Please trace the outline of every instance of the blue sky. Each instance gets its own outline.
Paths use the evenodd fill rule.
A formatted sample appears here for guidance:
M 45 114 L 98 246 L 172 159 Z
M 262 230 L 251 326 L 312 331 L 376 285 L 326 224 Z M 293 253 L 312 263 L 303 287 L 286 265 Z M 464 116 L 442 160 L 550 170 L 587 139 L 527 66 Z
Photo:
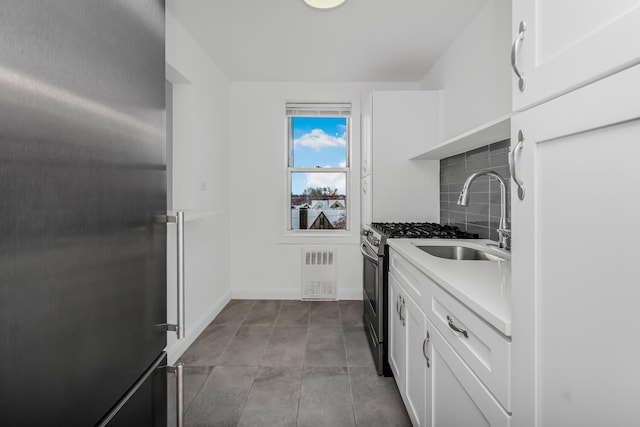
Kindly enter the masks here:
M 346 118 L 308 117 L 293 117 L 293 134 L 294 144 L 293 167 L 344 167 L 346 163 Z M 307 187 L 324 187 L 337 188 L 340 195 L 344 194 L 346 183 L 345 174 L 328 173 L 294 174 L 292 178 L 292 194 L 301 194 Z

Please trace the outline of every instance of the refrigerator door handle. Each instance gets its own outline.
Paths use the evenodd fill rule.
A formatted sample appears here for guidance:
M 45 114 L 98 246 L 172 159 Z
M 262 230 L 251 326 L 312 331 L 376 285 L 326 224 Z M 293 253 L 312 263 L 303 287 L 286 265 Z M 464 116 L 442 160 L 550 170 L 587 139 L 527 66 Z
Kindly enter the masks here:
M 166 324 L 167 331 L 176 331 L 177 339 L 183 339 L 185 336 L 186 321 L 185 320 L 185 270 L 184 247 L 184 211 L 177 211 L 175 215 L 166 215 L 166 223 L 176 223 L 177 264 L 177 325 Z
M 174 366 L 167 366 L 167 370 L 175 375 L 176 379 L 176 427 L 184 427 L 184 364 L 181 362 Z

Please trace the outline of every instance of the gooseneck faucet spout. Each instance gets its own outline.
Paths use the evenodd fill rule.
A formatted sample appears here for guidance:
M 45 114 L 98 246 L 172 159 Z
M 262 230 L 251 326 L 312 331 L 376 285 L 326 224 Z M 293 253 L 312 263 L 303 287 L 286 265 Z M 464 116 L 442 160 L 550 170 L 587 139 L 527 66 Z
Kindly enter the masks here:
M 500 196 L 501 208 L 499 224 L 497 229 L 499 237 L 499 247 L 506 250 L 510 250 L 510 243 L 511 231 L 507 227 L 507 208 L 506 185 L 504 180 L 497 172 L 491 171 L 481 171 L 474 173 L 467 178 L 460 193 L 457 204 L 465 207 L 469 205 L 469 200 L 470 196 L 469 192 L 469 188 L 474 181 L 478 178 L 485 175 L 496 179 L 500 185 Z

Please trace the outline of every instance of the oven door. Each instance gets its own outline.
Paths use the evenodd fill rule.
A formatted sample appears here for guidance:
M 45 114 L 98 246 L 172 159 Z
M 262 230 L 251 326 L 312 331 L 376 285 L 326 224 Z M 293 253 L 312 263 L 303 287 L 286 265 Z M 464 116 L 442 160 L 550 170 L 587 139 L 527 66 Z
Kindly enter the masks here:
M 379 317 L 379 304 L 381 296 L 380 293 L 380 260 L 377 254 L 363 241 L 360 248 L 363 255 L 363 286 L 365 311 L 369 312 L 371 320 L 376 328 L 376 333 L 378 333 L 377 320 Z
M 385 327 L 384 322 L 383 279 L 384 257 L 379 256 L 369 246 L 366 241 L 361 241 L 361 250 L 363 257 L 363 278 L 364 326 L 377 370 L 379 375 L 385 374 L 385 366 L 386 352 L 384 346 L 384 339 Z

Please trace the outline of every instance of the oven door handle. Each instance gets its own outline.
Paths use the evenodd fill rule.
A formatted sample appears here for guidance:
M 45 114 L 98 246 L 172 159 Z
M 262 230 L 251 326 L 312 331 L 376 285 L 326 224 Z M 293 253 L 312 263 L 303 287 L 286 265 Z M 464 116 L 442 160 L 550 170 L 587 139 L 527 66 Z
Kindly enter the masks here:
M 366 252 L 365 245 L 363 242 L 360 247 L 360 250 L 363 256 L 371 261 L 377 265 L 378 265 L 378 258 L 370 255 Z

